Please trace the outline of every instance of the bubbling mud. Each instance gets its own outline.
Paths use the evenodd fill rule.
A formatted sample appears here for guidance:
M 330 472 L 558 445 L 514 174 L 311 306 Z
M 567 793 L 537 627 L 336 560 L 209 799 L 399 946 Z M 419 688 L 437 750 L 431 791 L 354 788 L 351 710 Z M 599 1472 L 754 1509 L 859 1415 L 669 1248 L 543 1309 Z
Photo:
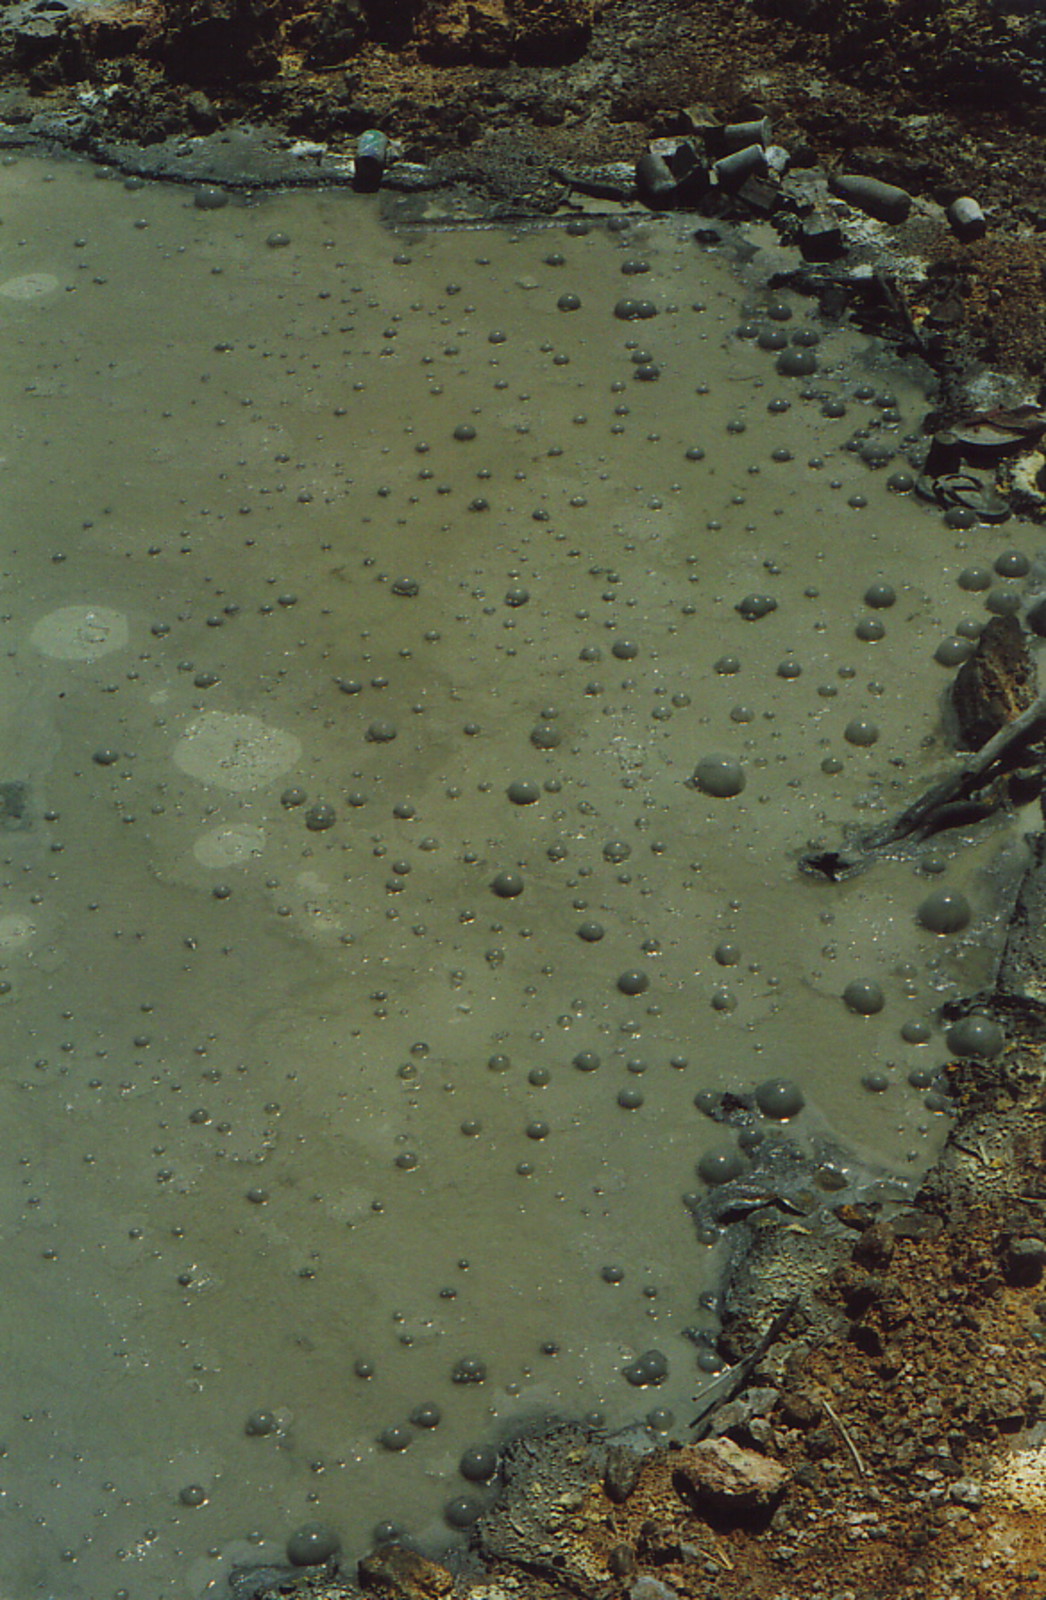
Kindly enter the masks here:
M 197 1600 L 235 1563 L 330 1547 L 357 1552 L 392 1524 L 436 1546 L 466 1529 L 491 1491 L 491 1450 L 506 1430 L 559 1415 L 685 1430 L 696 1391 L 714 1374 L 719 1227 L 695 1204 L 785 1139 L 818 1151 L 827 1196 L 878 1168 L 914 1180 L 944 1140 L 948 1051 L 992 1052 L 983 1018 L 944 1039 L 940 1003 L 982 985 L 1023 857 L 1019 825 L 1001 816 L 832 886 L 799 875 L 802 851 L 906 804 L 950 759 L 941 640 L 972 643 L 990 614 L 1027 603 L 1044 571 L 1029 533 L 946 526 L 903 487 L 927 403 L 925 375 L 761 282 L 779 258 L 760 235 L 748 285 L 679 219 L 577 217 L 527 229 L 470 229 L 354 194 L 276 194 L 215 207 L 75 164 L 10 163 L 0 278 L 7 538 L 0 696 L 0 1013 L 5 1023 L 8 1430 L 0 1470 L 0 1585 L 22 1600 Z M 724 1093 L 754 1098 L 739 1133 L 709 1119 Z

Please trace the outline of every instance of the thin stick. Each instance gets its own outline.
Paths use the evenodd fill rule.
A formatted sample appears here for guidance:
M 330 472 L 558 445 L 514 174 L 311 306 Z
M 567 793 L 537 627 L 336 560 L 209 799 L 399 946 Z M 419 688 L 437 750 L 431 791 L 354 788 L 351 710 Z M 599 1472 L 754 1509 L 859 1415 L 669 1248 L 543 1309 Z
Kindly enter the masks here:
M 863 1477 L 867 1476 L 865 1467 L 854 1442 L 851 1436 L 840 1418 L 827 1400 L 821 1400 L 824 1409 L 838 1431 L 849 1451 L 859 1475 Z
M 911 836 L 923 837 L 935 814 L 951 802 L 968 796 L 985 786 L 994 767 L 1016 747 L 1030 741 L 1046 722 L 1046 696 L 1044 692 L 1025 710 L 1007 724 L 955 771 L 933 785 L 891 821 L 852 835 L 846 851 L 810 853 L 800 860 L 805 870 L 838 878 L 852 875 L 866 866 L 873 853 Z

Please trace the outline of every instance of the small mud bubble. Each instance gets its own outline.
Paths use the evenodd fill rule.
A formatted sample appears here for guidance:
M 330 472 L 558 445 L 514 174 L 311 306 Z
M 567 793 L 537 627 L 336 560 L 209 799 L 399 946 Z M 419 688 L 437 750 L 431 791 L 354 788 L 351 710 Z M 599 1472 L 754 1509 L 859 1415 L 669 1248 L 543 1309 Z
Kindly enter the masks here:
M 624 1270 L 620 1267 L 616 1265 L 606 1265 L 601 1270 L 600 1276 L 604 1282 L 612 1285 L 616 1285 L 622 1282 L 624 1278 Z
M 411 1411 L 409 1420 L 416 1427 L 431 1430 L 438 1426 L 442 1419 L 442 1413 L 440 1407 L 434 1403 L 429 1402 L 418 1405 Z
M 491 883 L 491 888 L 494 894 L 500 898 L 514 898 L 522 894 L 524 887 L 524 880 L 520 874 L 510 871 L 505 871 L 497 874 Z
M 732 757 L 712 754 L 701 759 L 696 767 L 692 781 L 704 794 L 717 798 L 734 798 L 742 793 L 746 785 L 745 773 L 739 761 Z
M 1000 576 L 1012 578 L 1018 578 L 1026 576 L 1030 571 L 1031 563 L 1027 555 L 1020 551 L 1010 550 L 999 554 L 994 563 L 994 571 Z
M 619 1091 L 617 1097 L 617 1103 L 622 1109 L 633 1110 L 641 1108 L 644 1103 L 644 1096 L 640 1090 L 627 1086 Z
M 595 1052 L 587 1051 L 580 1051 L 573 1056 L 572 1064 L 579 1071 L 589 1073 L 598 1069 L 601 1063 L 601 1058 Z
M 488 1069 L 497 1073 L 502 1073 L 511 1069 L 511 1060 L 507 1055 L 498 1053 L 490 1056 L 487 1062 Z
M 639 381 L 646 382 L 658 381 L 662 373 L 660 365 L 654 362 L 643 362 L 636 365 L 634 372 L 634 378 Z
M 956 636 L 949 636 L 939 642 L 934 652 L 933 660 L 943 667 L 951 669 L 960 666 L 974 654 L 974 645 L 971 640 Z
M 246 1420 L 244 1428 L 245 1434 L 250 1437 L 266 1437 L 278 1431 L 278 1421 L 276 1416 L 273 1412 L 265 1410 L 258 1410 L 251 1413 Z
M 872 609 L 884 609 L 894 606 L 897 598 L 896 591 L 892 585 L 884 581 L 878 581 L 871 584 L 864 592 L 864 603 Z
M 292 809 L 303 804 L 307 798 L 306 790 L 298 787 L 292 787 L 284 790 L 280 796 L 280 805 L 286 809 Z
M 668 1378 L 669 1366 L 667 1357 L 660 1350 L 652 1349 L 641 1354 L 623 1369 L 623 1375 L 628 1383 L 634 1387 L 642 1388 L 660 1385 Z
M 714 671 L 719 675 L 729 676 L 738 673 L 741 669 L 741 663 L 738 657 L 730 656 L 721 656 L 714 664 Z
M 882 1071 L 876 1070 L 865 1073 L 861 1078 L 861 1086 L 870 1093 L 883 1093 L 889 1088 L 890 1082 L 888 1075 Z
M 941 935 L 956 933 L 969 926 L 972 915 L 970 903 L 961 892 L 940 887 L 922 901 L 917 912 L 917 920 L 928 931 Z
M 855 636 L 863 642 L 877 642 L 883 640 L 886 631 L 883 623 L 878 617 L 867 617 L 860 620 L 855 629 Z
M 397 737 L 397 729 L 394 723 L 384 720 L 375 720 L 369 724 L 365 734 L 366 742 L 375 743 L 389 743 Z
M 497 1470 L 498 1462 L 497 1452 L 485 1444 L 468 1447 L 461 1455 L 458 1465 L 459 1472 L 467 1481 L 475 1483 L 485 1483 L 490 1481 Z
M 538 784 L 529 780 L 514 780 L 507 788 L 506 793 L 509 800 L 517 806 L 525 806 L 535 803 L 540 797 L 541 790 Z
M 957 580 L 959 587 L 968 592 L 979 592 L 989 590 L 992 583 L 992 573 L 988 567 L 981 565 L 974 565 L 964 568 L 960 573 Z
M 470 441 L 476 439 L 476 430 L 475 426 L 469 423 L 460 423 L 453 430 L 453 438 L 460 442 Z
M 637 320 L 640 315 L 640 302 L 632 298 L 626 297 L 618 300 L 615 304 L 613 314 L 619 320 L 628 321 Z
M 805 1104 L 805 1099 L 799 1086 L 792 1080 L 781 1078 L 775 1078 L 766 1081 L 758 1086 L 755 1092 L 756 1104 L 763 1115 L 774 1120 L 785 1121 L 799 1114 Z
M 600 941 L 605 935 L 605 927 L 599 922 L 592 920 L 587 920 L 578 926 L 577 936 L 585 942 L 592 943 Z
M 290 243 L 290 236 L 285 232 L 277 230 L 270 233 L 266 239 L 266 245 L 271 249 L 278 249 L 287 247 Z
M 375 1369 L 373 1363 L 363 1358 L 358 1358 L 353 1365 L 353 1373 L 359 1378 L 366 1380 L 374 1376 Z
M 198 1484 L 191 1484 L 182 1488 L 179 1492 L 178 1498 L 180 1503 L 185 1506 L 195 1508 L 204 1506 L 208 1503 L 209 1497 L 205 1488 Z
M 844 737 L 849 744 L 859 747 L 869 747 L 875 744 L 879 738 L 879 729 L 877 724 L 869 720 L 861 718 L 854 718 L 847 723 L 844 729 Z
M 505 592 L 504 603 L 510 607 L 517 607 L 527 604 L 530 598 L 529 592 L 523 585 L 513 585 Z
M 639 645 L 629 640 L 618 640 L 611 646 L 611 653 L 616 659 L 627 660 L 635 659 L 639 653 Z
M 544 263 L 549 266 L 554 267 L 560 267 L 565 265 L 566 258 L 562 253 L 558 252 L 551 252 L 544 257 Z
M 560 295 L 556 301 L 558 309 L 564 312 L 573 312 L 580 308 L 581 303 L 580 298 L 576 293 L 571 292 L 567 292 Z
M 397 1424 L 386 1428 L 379 1434 L 378 1441 L 385 1450 L 395 1453 L 404 1451 L 411 1444 L 413 1436 L 409 1428 L 401 1424 Z
M 709 1151 L 701 1157 L 696 1168 L 698 1177 L 708 1185 L 713 1187 L 733 1180 L 742 1175 L 747 1169 L 747 1163 L 741 1153 L 732 1146 Z
M 487 1377 L 487 1365 L 481 1358 L 474 1356 L 463 1356 L 455 1363 L 450 1375 L 452 1383 L 459 1386 L 476 1385 L 483 1383 Z
M 910 1086 L 921 1091 L 929 1089 L 933 1082 L 936 1074 L 931 1067 L 917 1067 L 910 1070 L 907 1076 L 907 1081 Z
M 537 724 L 532 730 L 530 736 L 530 741 L 537 749 L 550 750 L 557 748 L 561 744 L 562 735 L 554 726 L 546 722 Z
M 986 609 L 996 615 L 1014 615 L 1021 609 L 1021 597 L 1019 593 L 1001 589 L 993 589 L 989 594 L 985 603 Z
M 898 471 L 891 474 L 886 481 L 886 486 L 892 493 L 901 494 L 910 492 L 914 488 L 915 480 L 912 473 L 905 471 Z
M 116 763 L 119 759 L 119 752 L 113 749 L 107 747 L 95 751 L 92 756 L 93 763 L 103 766 L 108 766 Z
M 923 1019 L 911 1019 L 902 1025 L 900 1035 L 904 1042 L 917 1045 L 923 1045 L 928 1043 L 932 1036 L 932 1029 Z
M 768 615 L 777 609 L 777 601 L 771 596 L 753 593 L 745 596 L 736 605 L 734 609 L 746 620 L 758 620 Z
M 650 980 L 647 974 L 641 970 L 635 969 L 621 973 L 616 981 L 618 990 L 625 995 L 636 996 L 645 992 L 649 987 Z
M 721 941 L 714 949 L 714 958 L 720 966 L 734 966 L 741 960 L 741 952 L 740 947 L 730 941 Z
M 806 377 L 818 372 L 818 359 L 812 350 L 794 346 L 779 354 L 774 368 L 780 375 L 794 377 Z
M 989 1016 L 974 1014 L 961 1019 L 948 1029 L 946 1036 L 947 1047 L 956 1055 L 966 1057 L 970 1056 L 992 1059 L 1000 1053 L 1005 1043 L 1005 1036 L 1001 1027 Z
M 848 1010 L 857 1015 L 864 1016 L 872 1016 L 882 1011 L 885 1001 L 881 986 L 875 980 L 853 980 L 844 989 L 842 998 Z
M 221 209 L 229 203 L 229 195 L 223 188 L 207 185 L 195 188 L 193 195 L 193 204 L 196 209 L 207 211 Z
M 292 1566 L 303 1567 L 323 1564 L 339 1554 L 341 1547 L 340 1537 L 329 1526 L 320 1522 L 308 1522 L 299 1527 L 288 1539 L 286 1547 L 287 1558 Z
M 962 505 L 957 505 L 949 508 L 943 518 L 945 526 L 954 530 L 967 531 L 977 527 L 978 519 L 976 512 L 970 508 Z
M 685 452 L 685 459 L 692 461 L 704 461 L 707 452 L 701 447 L 696 445 L 687 448 Z
M 632 848 L 627 842 L 620 840 L 609 840 L 604 844 L 602 852 L 604 859 L 608 862 L 619 865 L 630 857 L 632 853 Z
M 324 831 L 332 827 L 336 821 L 336 813 L 333 806 L 324 802 L 317 802 L 308 808 L 304 814 L 306 828 L 311 831 Z
M 420 585 L 418 581 L 409 577 L 399 577 L 391 584 L 391 592 L 398 597 L 416 597 L 420 591 Z
M 465 1530 L 472 1527 L 478 1520 L 485 1508 L 485 1502 L 478 1496 L 463 1495 L 454 1497 L 445 1504 L 443 1515 L 448 1525 L 457 1530 Z
M 526 1126 L 525 1133 L 528 1138 L 534 1141 L 541 1141 L 548 1137 L 550 1130 L 550 1125 L 542 1119 L 531 1120 Z

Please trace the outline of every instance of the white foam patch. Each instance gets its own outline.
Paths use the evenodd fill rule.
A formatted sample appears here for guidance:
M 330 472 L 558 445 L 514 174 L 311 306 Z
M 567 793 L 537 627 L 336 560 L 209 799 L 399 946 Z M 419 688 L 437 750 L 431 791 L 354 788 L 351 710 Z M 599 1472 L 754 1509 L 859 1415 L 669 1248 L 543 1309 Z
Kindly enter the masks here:
M 69 606 L 49 613 L 37 622 L 31 632 L 32 643 L 42 653 L 55 659 L 71 661 L 92 661 L 125 647 L 130 633 L 128 620 L 123 614 L 107 607 Z
M 52 274 L 38 272 L 23 275 L 6 280 L 0 284 L 0 296 L 10 300 L 26 302 L 36 300 L 51 295 L 60 288 L 60 280 Z
M 12 913 L 0 916 L 0 949 L 16 949 L 29 943 L 36 932 L 36 926 L 27 916 Z
M 193 855 L 202 866 L 213 868 L 242 864 L 260 856 L 264 849 L 267 837 L 263 829 L 246 824 L 234 824 L 214 829 L 198 838 L 193 847 Z
M 265 785 L 295 765 L 302 753 L 301 743 L 292 735 L 248 714 L 213 712 L 205 714 L 192 724 L 175 746 L 173 760 L 180 769 L 198 780 L 230 790 L 245 790 Z

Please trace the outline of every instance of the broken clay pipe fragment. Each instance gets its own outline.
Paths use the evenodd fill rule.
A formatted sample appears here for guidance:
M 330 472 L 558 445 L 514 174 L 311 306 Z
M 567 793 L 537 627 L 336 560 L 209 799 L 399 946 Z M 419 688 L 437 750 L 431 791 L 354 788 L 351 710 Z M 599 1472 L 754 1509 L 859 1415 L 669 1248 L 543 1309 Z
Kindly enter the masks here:
M 647 150 L 636 163 L 635 172 L 636 187 L 642 200 L 652 208 L 663 209 L 676 203 L 677 180 L 667 160 L 663 156 Z
M 751 177 L 766 177 L 769 171 L 765 150 L 762 145 L 754 143 L 722 157 L 713 164 L 712 170 L 718 183 L 726 190 L 736 191 Z
M 846 252 L 841 227 L 836 223 L 816 213 L 802 220 L 797 237 L 801 255 L 806 262 L 825 262 L 836 260 Z
M 978 202 L 972 196 L 957 197 L 947 208 L 946 216 L 954 234 L 963 243 L 972 242 L 984 236 L 987 229 L 986 219 Z
M 754 144 L 765 147 L 771 143 L 772 129 L 768 116 L 760 119 L 728 124 L 719 124 L 702 129 L 708 151 L 715 156 L 726 155 L 743 149 Z
M 903 189 L 876 179 L 854 174 L 832 174 L 829 179 L 829 191 L 837 198 L 881 222 L 895 224 L 904 222 L 910 213 L 912 197 Z

